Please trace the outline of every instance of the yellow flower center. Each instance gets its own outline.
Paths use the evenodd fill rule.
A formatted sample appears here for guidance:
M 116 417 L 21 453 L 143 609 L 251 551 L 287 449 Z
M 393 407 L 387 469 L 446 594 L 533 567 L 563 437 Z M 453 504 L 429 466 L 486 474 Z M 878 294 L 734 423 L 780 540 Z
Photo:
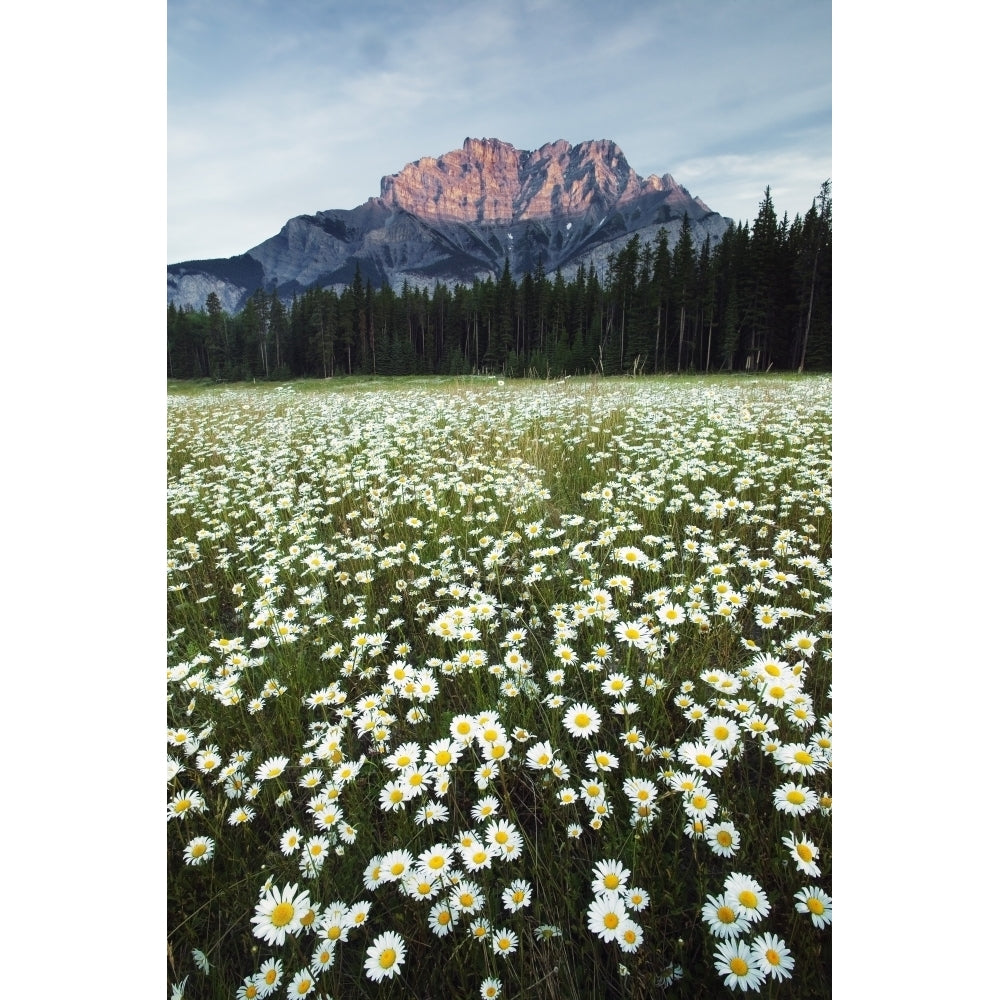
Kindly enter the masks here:
M 443 926 L 450 924 L 450 912 L 447 910 L 443 910 L 439 912 L 437 917 L 438 923 Z
M 603 883 L 606 889 L 613 890 L 617 889 L 620 883 L 619 877 L 615 874 L 611 873 L 604 876 Z
M 391 873 L 395 876 L 401 875 L 405 868 L 405 866 L 401 861 L 396 861 L 390 868 Z
M 733 839 L 731 834 L 725 830 L 720 830 L 716 837 L 717 842 L 720 846 L 727 847 L 731 846 Z
M 604 915 L 603 921 L 606 928 L 613 929 L 617 927 L 619 922 L 619 918 L 618 915 L 612 912 Z
M 192 802 L 190 798 L 186 798 L 176 802 L 174 809 L 177 814 L 182 813 L 192 806 Z
M 394 949 L 390 948 L 387 948 L 382 951 L 379 960 L 380 967 L 384 969 L 389 969 L 396 963 L 396 953 Z
M 342 933 L 342 929 L 339 925 L 335 924 L 328 927 L 327 934 L 328 939 L 335 940 L 335 941 L 339 939 Z
M 714 728 L 713 734 L 715 738 L 721 741 L 727 739 L 729 735 L 729 731 L 727 727 L 720 725 Z
M 305 927 L 311 926 L 315 919 L 316 914 L 314 910 L 311 909 L 301 918 L 300 923 Z
M 794 789 L 787 793 L 787 801 L 795 805 L 801 805 L 805 800 L 805 796 L 801 791 Z
M 700 811 L 705 809 L 708 803 L 708 799 L 702 795 L 695 795 L 692 799 L 692 804 L 694 808 Z
M 813 758 L 808 752 L 800 750 L 794 754 L 794 760 L 801 765 L 811 765 L 813 762 Z
M 451 751 L 444 750 L 438 751 L 435 757 L 435 761 L 438 766 L 444 766 L 451 762 L 452 756 L 450 752 Z
M 810 897 L 806 902 L 807 907 L 812 914 L 819 915 L 825 912 L 825 908 L 822 902 L 818 899 L 814 897 Z
M 798 844 L 795 849 L 799 857 L 804 861 L 808 863 L 812 861 L 813 853 L 811 849 L 805 844 Z
M 735 957 L 730 960 L 730 967 L 733 973 L 740 977 L 745 976 L 748 972 L 748 964 L 741 958 Z
M 712 758 L 710 755 L 703 753 L 698 753 L 695 758 L 697 765 L 704 767 L 711 767 L 713 762 Z
M 277 969 L 271 968 L 267 970 L 264 976 L 265 983 L 270 986 L 274 984 L 277 978 Z
M 757 905 L 757 897 L 751 890 L 744 890 L 740 892 L 738 897 L 740 904 L 748 909 L 755 909 Z
M 775 664 L 767 663 L 764 668 L 766 673 L 773 677 L 776 677 L 780 675 L 780 670 Z
M 428 867 L 435 870 L 442 868 L 445 863 L 444 857 L 440 855 L 436 855 L 429 858 Z
M 779 954 L 773 949 L 766 949 L 765 956 L 766 960 L 773 966 L 778 966 L 782 963 Z
M 207 849 L 207 845 L 203 843 L 196 843 L 191 850 L 191 855 L 194 859 L 200 857 L 206 853 Z
M 717 915 L 719 922 L 726 924 L 734 923 L 736 919 L 736 914 L 733 909 L 725 905 L 718 908 Z
M 280 902 L 274 909 L 271 914 L 271 921 L 274 926 L 279 927 L 285 926 L 290 922 L 294 915 L 294 909 L 291 903 L 285 902 Z
M 575 714 L 574 721 L 575 725 L 579 728 L 587 728 L 590 724 L 591 720 L 588 714 L 583 712 Z

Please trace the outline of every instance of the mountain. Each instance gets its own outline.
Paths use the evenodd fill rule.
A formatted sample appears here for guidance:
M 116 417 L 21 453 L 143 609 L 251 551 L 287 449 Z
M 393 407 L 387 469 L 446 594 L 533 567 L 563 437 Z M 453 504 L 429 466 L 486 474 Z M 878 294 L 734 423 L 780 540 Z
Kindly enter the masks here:
M 413 161 L 397 173 L 382 178 L 380 195 L 351 210 L 335 209 L 289 219 L 278 234 L 236 257 L 169 264 L 167 270 L 168 303 L 200 309 L 214 290 L 227 311 L 238 311 L 255 290 L 275 291 L 285 301 L 313 286 L 341 289 L 352 282 L 357 271 L 376 288 L 388 283 L 397 293 L 406 281 L 412 287 L 471 285 L 475 279 L 499 278 L 508 260 L 514 281 L 541 265 L 547 276 L 561 270 L 570 279 L 580 264 L 604 277 L 608 259 L 638 233 L 641 242 L 652 242 L 663 228 L 673 246 L 687 213 L 695 246 L 717 242 L 731 222 L 712 210 L 667 174 L 642 178 L 631 169 L 621 149 L 611 140 L 598 140 L 572 145 L 562 139 L 532 151 L 519 150 L 501 139 L 466 139 L 461 150 Z

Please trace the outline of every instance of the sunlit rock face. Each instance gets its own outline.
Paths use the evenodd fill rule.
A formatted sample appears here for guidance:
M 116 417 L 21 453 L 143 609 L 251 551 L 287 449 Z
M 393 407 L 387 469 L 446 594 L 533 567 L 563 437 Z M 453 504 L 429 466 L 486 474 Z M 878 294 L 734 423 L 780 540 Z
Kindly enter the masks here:
M 428 220 L 485 224 L 506 224 L 524 220 L 603 213 L 647 195 L 658 195 L 694 218 L 709 214 L 710 209 L 679 186 L 669 174 L 642 178 L 633 171 L 618 145 L 608 140 L 591 141 L 572 146 L 562 139 L 532 151 L 519 150 L 498 139 L 466 139 L 462 148 L 436 158 L 426 157 L 409 164 L 399 172 L 381 179 L 381 201 L 389 207 L 402 209 Z
M 201 309 L 204 289 L 221 289 L 224 308 L 236 311 L 257 288 L 274 291 L 286 301 L 312 286 L 342 290 L 360 270 L 363 280 L 399 291 L 405 282 L 416 288 L 462 284 L 499 277 L 507 264 L 515 281 L 540 267 L 549 276 L 560 270 L 570 279 L 580 266 L 604 276 L 609 258 L 637 233 L 643 243 L 652 242 L 663 229 L 673 247 L 687 214 L 696 246 L 719 241 L 729 222 L 679 185 L 670 174 L 641 178 L 629 165 L 622 150 L 611 140 L 595 140 L 573 145 L 561 139 L 529 152 L 495 138 L 466 138 L 461 149 L 415 161 L 381 180 L 380 196 L 350 210 L 337 209 L 294 217 L 275 235 L 236 258 L 190 262 L 168 265 L 168 302 Z

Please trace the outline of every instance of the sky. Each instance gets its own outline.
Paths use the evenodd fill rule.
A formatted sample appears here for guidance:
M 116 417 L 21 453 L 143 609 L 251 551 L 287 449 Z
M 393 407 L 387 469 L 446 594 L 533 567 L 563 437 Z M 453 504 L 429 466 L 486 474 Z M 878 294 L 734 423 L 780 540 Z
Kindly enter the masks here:
M 615 3 L 574 0 L 514 0 L 502 3 L 430 0 L 167 0 L 167 118 L 168 262 L 238 255 L 277 233 L 290 217 L 332 209 L 350 209 L 379 194 L 381 178 L 424 156 L 437 156 L 460 147 L 466 137 L 497 138 L 529 151 L 554 140 L 613 139 L 639 176 L 669 173 L 710 208 L 737 221 L 753 221 L 768 185 L 778 215 L 806 214 L 822 183 L 832 176 L 832 0 L 619 0 Z

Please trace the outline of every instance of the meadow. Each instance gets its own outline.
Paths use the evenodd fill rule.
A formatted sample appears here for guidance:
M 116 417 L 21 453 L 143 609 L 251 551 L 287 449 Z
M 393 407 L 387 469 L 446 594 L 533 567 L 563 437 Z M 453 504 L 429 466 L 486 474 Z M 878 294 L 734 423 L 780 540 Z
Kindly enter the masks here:
M 550 998 L 766 996 L 796 998 L 832 995 L 832 735 L 831 378 L 768 376 L 510 381 L 491 379 L 334 380 L 283 385 L 168 389 L 167 752 L 168 992 L 172 998 Z

